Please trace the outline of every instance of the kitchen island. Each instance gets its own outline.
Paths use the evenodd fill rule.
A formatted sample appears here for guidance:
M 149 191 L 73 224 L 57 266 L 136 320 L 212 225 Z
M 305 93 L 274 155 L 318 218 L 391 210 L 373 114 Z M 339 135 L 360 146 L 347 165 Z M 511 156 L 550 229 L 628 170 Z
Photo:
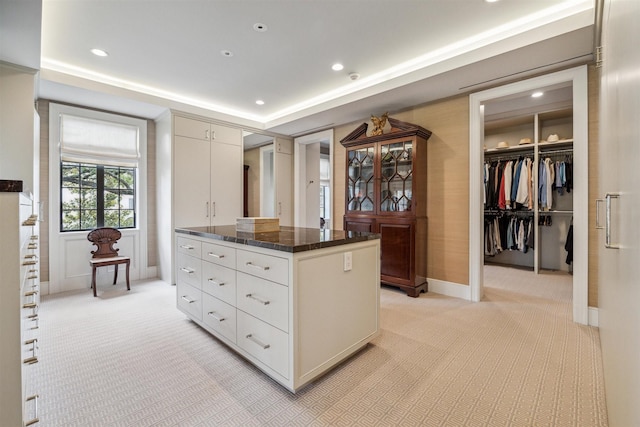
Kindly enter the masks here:
M 280 227 L 279 231 L 259 233 L 237 231 L 235 225 L 176 228 L 176 265 L 177 307 L 192 320 L 293 393 L 363 347 L 379 334 L 380 242 L 378 234 L 289 227 Z

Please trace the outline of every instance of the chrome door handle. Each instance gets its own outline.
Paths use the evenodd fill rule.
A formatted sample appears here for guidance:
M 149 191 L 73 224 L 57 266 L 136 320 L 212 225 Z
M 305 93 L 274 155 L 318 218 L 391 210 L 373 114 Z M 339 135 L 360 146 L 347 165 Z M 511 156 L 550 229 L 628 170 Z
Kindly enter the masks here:
M 188 274 L 192 274 L 196 271 L 186 268 L 182 267 L 184 268 L 180 268 L 180 270 Z
M 208 252 L 208 254 L 207 255 L 215 258 L 220 259 L 225 257 L 225 255 L 219 255 L 212 252 Z
M 225 284 L 225 282 L 221 282 L 216 280 L 213 278 L 209 278 L 208 281 L 209 282 L 215 285 L 220 286 L 224 286 Z
M 611 199 L 615 198 L 616 199 L 620 199 L 620 194 L 616 193 L 608 193 L 605 195 L 606 205 L 605 230 L 605 248 L 612 249 L 619 249 L 620 247 L 619 245 L 611 243 Z
M 251 262 L 246 262 L 245 265 L 251 267 L 265 271 L 269 270 L 271 268 L 268 266 L 261 266 L 254 264 Z

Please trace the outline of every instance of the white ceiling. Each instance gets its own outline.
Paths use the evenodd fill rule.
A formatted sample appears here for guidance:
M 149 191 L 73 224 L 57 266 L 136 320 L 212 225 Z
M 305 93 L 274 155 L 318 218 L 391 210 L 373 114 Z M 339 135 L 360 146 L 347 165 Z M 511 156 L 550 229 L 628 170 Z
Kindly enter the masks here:
M 501 0 L 493 4 L 480 0 L 150 0 L 43 0 L 42 9 L 40 97 L 155 118 L 168 107 L 239 123 L 248 127 L 293 135 L 368 118 L 370 114 L 398 111 L 441 98 L 474 91 L 535 74 L 590 61 L 593 48 L 594 0 Z M 96 57 L 88 51 L 95 46 L 110 52 L 107 58 Z M 266 25 L 267 32 L 257 32 L 252 28 L 257 22 Z M 330 66 L 337 61 L 345 65 L 344 70 L 336 72 Z M 361 74 L 358 80 L 349 79 L 351 71 Z M 233 52 L 232 58 L 221 55 L 223 49 Z M 255 104 L 257 98 L 266 101 L 262 107 Z

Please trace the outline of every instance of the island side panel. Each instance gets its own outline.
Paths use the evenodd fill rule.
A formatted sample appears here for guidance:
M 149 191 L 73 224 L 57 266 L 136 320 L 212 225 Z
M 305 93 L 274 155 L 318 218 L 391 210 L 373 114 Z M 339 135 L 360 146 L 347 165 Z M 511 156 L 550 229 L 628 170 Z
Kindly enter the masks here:
M 296 356 L 295 388 L 299 387 L 326 371 L 364 346 L 379 334 L 380 279 L 380 240 L 373 240 L 297 254 L 294 258 L 294 313 Z M 344 263 L 345 253 L 350 253 L 352 258 L 351 271 L 345 271 Z

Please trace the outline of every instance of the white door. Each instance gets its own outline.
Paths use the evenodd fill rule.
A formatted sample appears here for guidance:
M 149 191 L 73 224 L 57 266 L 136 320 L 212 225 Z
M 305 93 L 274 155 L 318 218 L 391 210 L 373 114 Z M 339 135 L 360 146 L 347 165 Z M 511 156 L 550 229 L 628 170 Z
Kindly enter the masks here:
M 202 226 L 209 225 L 210 167 L 210 145 L 208 141 L 176 136 L 174 144 L 174 171 L 175 175 L 174 182 L 174 227 Z
M 217 143 L 213 142 L 211 145 L 211 194 L 210 199 L 211 203 L 210 210 L 211 225 L 230 225 L 236 223 L 237 218 L 242 217 L 243 197 L 242 156 L 242 147 L 238 145 L 232 145 L 224 143 Z
M 637 23 L 640 16 L 640 1 L 609 0 L 605 5 L 603 28 L 604 59 L 601 74 L 600 136 L 601 186 L 604 203 L 600 204 L 600 222 L 604 227 L 605 249 L 600 251 L 599 279 L 599 322 L 603 356 L 606 397 L 610 425 L 640 425 L 640 406 L 637 401 L 640 394 L 640 219 L 640 169 L 638 165 L 640 157 L 640 84 L 640 52 L 637 48 L 637 42 L 640 38 L 640 28 Z

